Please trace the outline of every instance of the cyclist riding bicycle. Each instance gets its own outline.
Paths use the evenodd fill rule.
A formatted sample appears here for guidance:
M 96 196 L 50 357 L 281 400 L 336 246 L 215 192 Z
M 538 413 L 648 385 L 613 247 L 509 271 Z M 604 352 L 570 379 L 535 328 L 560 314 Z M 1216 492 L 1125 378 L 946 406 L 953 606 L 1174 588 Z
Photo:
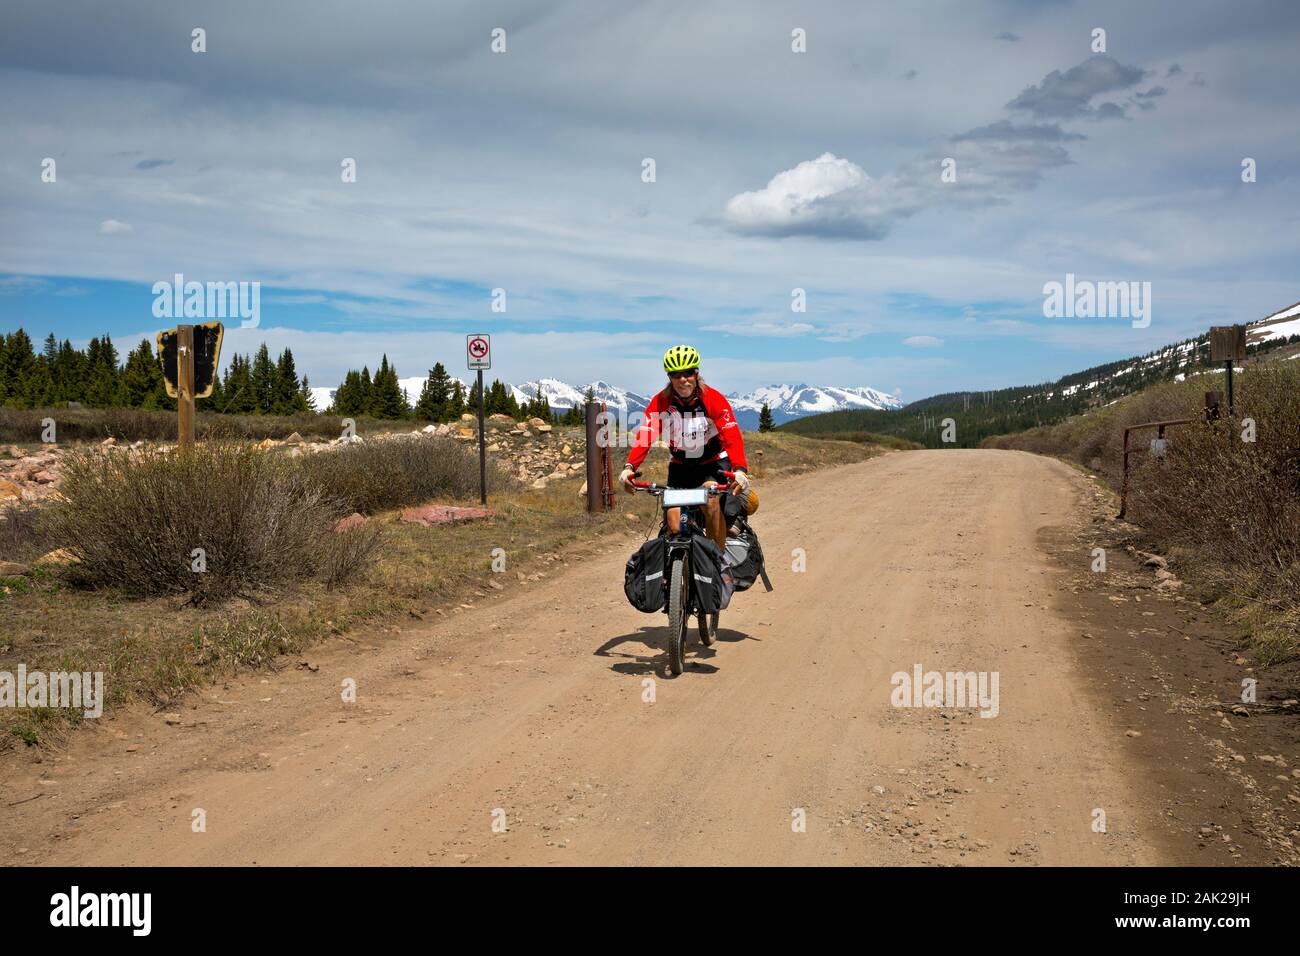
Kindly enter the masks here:
M 720 392 L 705 385 L 699 376 L 700 356 L 694 347 L 679 344 L 665 352 L 663 366 L 670 379 L 665 388 L 655 395 L 646 410 L 645 420 L 633 435 L 629 455 L 619 480 L 629 494 L 634 493 L 633 478 L 661 431 L 666 437 L 670 454 L 667 487 L 688 488 L 729 484 L 730 490 L 744 497 L 751 494 L 741 431 L 727 398 Z M 706 533 L 721 548 L 726 548 L 726 522 L 720 497 L 710 497 L 706 506 Z M 680 527 L 680 508 L 666 509 L 669 530 L 676 535 Z M 735 472 L 729 479 L 723 472 Z

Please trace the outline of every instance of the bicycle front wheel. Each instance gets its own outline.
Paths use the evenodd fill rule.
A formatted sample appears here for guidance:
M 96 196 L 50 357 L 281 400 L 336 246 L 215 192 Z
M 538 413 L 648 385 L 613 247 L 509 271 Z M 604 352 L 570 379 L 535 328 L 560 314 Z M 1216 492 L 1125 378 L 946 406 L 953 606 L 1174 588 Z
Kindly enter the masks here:
M 673 676 L 679 676 L 684 668 L 684 661 L 689 580 L 689 571 L 687 559 L 683 554 L 672 560 L 669 578 L 668 609 L 669 629 L 668 652 L 668 671 Z

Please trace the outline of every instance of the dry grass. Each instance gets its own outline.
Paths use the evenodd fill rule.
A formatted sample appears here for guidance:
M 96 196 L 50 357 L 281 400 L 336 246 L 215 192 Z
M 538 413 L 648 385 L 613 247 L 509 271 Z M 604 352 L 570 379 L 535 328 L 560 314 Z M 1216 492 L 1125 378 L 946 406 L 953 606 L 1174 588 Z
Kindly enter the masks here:
M 1237 417 L 1255 422 L 1255 441 L 1243 440 L 1243 422 L 1205 423 L 1202 416 L 1204 390 L 1221 385 L 1217 377 L 1201 376 L 1196 380 L 1153 387 L 1109 408 L 1051 427 L 989 440 L 986 446 L 1021 449 L 1060 456 L 1102 473 L 1114 489 L 1120 486 L 1124 426 L 1151 421 L 1191 418 L 1193 423 L 1167 430 L 1168 450 L 1162 459 L 1144 452 L 1131 457 L 1129 515 L 1155 546 L 1178 556 L 1185 572 L 1192 574 L 1207 598 L 1220 600 L 1253 630 L 1253 646 L 1262 663 L 1277 663 L 1294 657 L 1300 649 L 1300 397 L 1300 367 L 1295 362 L 1253 366 L 1237 379 Z M 1135 447 L 1142 448 L 1154 437 L 1154 431 L 1133 432 Z

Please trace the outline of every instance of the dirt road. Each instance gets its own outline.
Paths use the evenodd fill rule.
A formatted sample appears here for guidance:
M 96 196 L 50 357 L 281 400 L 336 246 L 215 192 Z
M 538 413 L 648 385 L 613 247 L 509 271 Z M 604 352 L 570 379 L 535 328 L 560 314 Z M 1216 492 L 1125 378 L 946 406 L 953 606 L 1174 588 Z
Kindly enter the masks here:
M 861 464 L 764 484 L 760 529 L 776 591 L 738 594 L 712 651 L 692 643 L 684 676 L 663 676 L 664 615 L 641 615 L 627 605 L 620 587 L 630 536 L 536 584 L 505 592 L 398 634 L 374 634 L 312 652 L 317 671 L 292 666 L 267 677 L 251 676 L 196 696 L 173 727 L 158 714 L 136 711 L 79 734 L 65 756 L 9 767 L 6 794 L 42 798 L 0 809 L 0 844 L 32 863 L 89 864 L 669 864 L 1157 864 L 1170 862 L 1149 774 L 1125 756 L 1124 728 L 1091 696 L 1071 645 L 1079 630 L 1054 604 L 1064 572 L 1039 550 L 1040 529 L 1065 522 L 1077 504 L 1079 478 L 1058 462 L 1015 452 L 952 450 L 890 454 Z M 997 673 L 997 715 L 983 718 L 976 708 L 891 706 L 891 676 L 922 670 Z M 340 700 L 346 678 L 356 679 L 357 703 Z M 804 549 L 807 570 L 794 572 L 795 549 Z

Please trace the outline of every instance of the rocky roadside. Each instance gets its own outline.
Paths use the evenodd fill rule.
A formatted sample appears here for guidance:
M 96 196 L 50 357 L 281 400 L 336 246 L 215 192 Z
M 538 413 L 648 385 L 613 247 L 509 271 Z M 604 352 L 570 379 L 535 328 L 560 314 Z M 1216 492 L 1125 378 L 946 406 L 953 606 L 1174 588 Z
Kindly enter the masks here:
M 539 418 L 517 421 L 508 415 L 495 414 L 486 419 L 487 452 L 526 488 L 542 491 L 550 482 L 584 477 L 585 441 L 580 429 L 560 430 Z M 52 443 L 30 452 L 14 444 L 0 449 L 0 509 L 8 502 L 41 502 L 56 494 L 61 480 L 63 461 L 70 450 Z M 477 416 L 465 413 L 458 422 L 434 424 L 404 432 L 382 432 L 365 436 L 353 434 L 327 440 L 305 438 L 296 432 L 283 439 L 266 439 L 257 444 L 265 450 L 282 449 L 292 457 L 329 451 L 342 446 L 431 436 L 452 438 L 467 445 L 478 441 Z M 123 444 L 110 437 L 97 446 L 104 451 L 121 450 L 136 451 L 146 447 L 145 441 Z M 166 452 L 175 446 L 164 444 L 151 447 Z

